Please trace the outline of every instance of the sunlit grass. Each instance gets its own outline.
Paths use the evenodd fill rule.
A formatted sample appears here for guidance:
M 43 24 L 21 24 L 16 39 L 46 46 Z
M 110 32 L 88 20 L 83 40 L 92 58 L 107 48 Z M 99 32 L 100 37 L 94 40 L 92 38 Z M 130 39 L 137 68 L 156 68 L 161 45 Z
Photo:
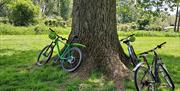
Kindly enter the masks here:
M 97 71 L 92 72 L 88 79 L 84 81 L 80 80 L 79 78 L 69 79 L 70 75 L 62 70 L 59 64 L 52 64 L 52 63 L 48 65 L 40 67 L 37 67 L 35 64 L 37 57 L 38 52 L 46 45 L 50 43 L 51 40 L 49 39 L 47 35 L 0 35 L 0 91 L 11 91 L 15 90 L 20 91 L 72 91 L 95 91 L 99 90 L 104 91 L 111 91 L 115 90 L 113 81 L 110 81 L 104 77 L 104 76 L 101 72 Z M 180 66 L 179 68 L 180 62 L 179 64 L 180 56 L 180 37 L 137 37 L 136 41 L 133 44 L 136 52 L 139 53 L 150 49 L 154 47 L 158 44 L 162 42 L 167 41 L 167 43 L 162 49 L 158 50 L 158 51 L 164 60 L 165 63 L 175 83 L 176 89 L 180 89 Z M 125 85 L 127 91 L 134 91 L 134 85 L 133 80 L 126 80 L 128 81 L 124 81 Z M 126 45 L 122 44 L 124 48 L 125 51 L 126 49 Z M 67 38 L 69 36 L 63 36 Z

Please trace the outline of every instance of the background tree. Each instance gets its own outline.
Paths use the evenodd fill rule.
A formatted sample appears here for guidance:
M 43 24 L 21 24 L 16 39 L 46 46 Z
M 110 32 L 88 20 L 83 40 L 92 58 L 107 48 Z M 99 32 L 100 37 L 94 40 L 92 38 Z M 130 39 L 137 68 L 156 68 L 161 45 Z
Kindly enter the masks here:
M 178 33 L 180 30 L 180 9 L 179 11 L 179 18 L 178 22 L 177 26 L 178 24 L 177 31 Z
M 59 2 L 59 0 L 34 0 L 34 4 L 35 2 L 38 6 L 39 5 L 42 16 L 53 16 L 55 13 L 55 15 L 59 15 L 58 12 L 59 14 L 58 10 L 60 10 L 59 5 L 60 7 Z
M 0 0 L 0 17 L 6 17 L 8 14 L 8 7 L 7 4 L 11 1 L 9 0 Z
M 121 62 L 126 59 L 122 48 L 119 42 L 117 33 L 116 24 L 116 0 L 95 0 L 97 1 L 91 0 L 74 0 L 73 5 L 73 13 L 72 30 L 70 36 L 74 35 L 78 35 L 80 37 L 79 38 L 78 42 L 86 45 L 87 47 L 84 51 L 84 55 L 85 55 L 83 64 L 82 65 L 79 70 L 78 74 L 82 75 L 81 77 L 86 74 L 88 74 L 90 70 L 94 69 L 103 70 L 108 76 L 109 77 L 114 80 L 118 89 L 118 90 L 122 90 L 123 86 L 122 82 L 125 77 L 127 77 L 128 73 L 128 68 L 127 70 L 126 66 Z
M 50 17 L 57 16 L 61 16 L 65 21 L 68 20 L 69 17 L 71 12 L 70 13 L 71 9 L 70 7 L 72 3 L 72 0 L 35 0 L 34 2 L 39 5 L 42 16 L 46 16 Z
M 174 26 L 174 32 L 178 32 L 176 31 L 178 23 L 177 25 L 178 21 L 178 17 L 179 11 L 179 2 L 177 5 L 176 16 Z
M 60 0 L 60 12 L 61 16 L 64 20 L 68 20 L 70 13 L 70 8 L 71 0 Z
M 117 2 L 116 6 L 117 4 L 117 17 L 118 23 L 126 23 L 135 22 L 136 21 L 138 17 L 137 18 L 138 14 L 138 11 L 135 7 L 134 9 L 135 5 L 134 7 L 134 2 L 131 0 L 119 0 L 115 1 Z

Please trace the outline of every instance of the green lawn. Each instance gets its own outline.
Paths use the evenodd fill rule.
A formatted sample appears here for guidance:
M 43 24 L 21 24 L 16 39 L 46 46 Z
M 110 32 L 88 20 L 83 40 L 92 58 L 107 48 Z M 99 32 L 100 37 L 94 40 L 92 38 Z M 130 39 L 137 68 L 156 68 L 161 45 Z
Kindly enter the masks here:
M 92 91 L 97 90 L 110 91 L 114 90 L 114 86 L 112 81 L 107 81 L 101 73 L 102 72 L 94 71 L 92 72 L 88 80 L 84 81 L 79 80 L 78 78 L 70 79 L 70 74 L 69 74 L 65 72 L 56 64 L 51 64 L 41 67 L 37 67 L 35 64 L 37 57 L 38 52 L 46 45 L 50 42 L 50 41 L 47 36 L 48 35 L 0 35 L 0 91 L 15 91 L 13 90 L 22 91 L 60 91 L 58 90 L 65 91 L 80 91 L 78 90 L 85 91 Z M 158 50 L 164 60 L 165 63 L 175 83 L 176 89 L 180 90 L 180 54 L 180 37 L 137 37 L 136 41 L 133 43 L 135 50 L 138 53 L 142 52 L 151 48 L 162 42 L 167 41 L 167 43 L 162 49 Z M 132 91 L 133 87 L 133 81 L 124 81 L 126 82 L 125 87 L 126 85 L 127 90 Z M 124 48 L 125 49 L 126 49 L 126 45 L 122 44 Z

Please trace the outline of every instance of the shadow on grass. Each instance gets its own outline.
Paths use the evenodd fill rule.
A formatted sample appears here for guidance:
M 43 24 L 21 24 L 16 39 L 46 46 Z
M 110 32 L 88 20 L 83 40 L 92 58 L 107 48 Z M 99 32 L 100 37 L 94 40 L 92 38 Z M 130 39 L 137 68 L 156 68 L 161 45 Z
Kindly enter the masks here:
M 1 52 L 0 59 L 0 91 L 10 91 L 15 90 L 32 91 L 60 91 L 58 90 L 67 91 L 80 91 L 78 90 L 85 91 L 99 90 L 103 91 L 112 90 L 114 89 L 113 82 L 111 81 L 105 80 L 104 77 L 101 72 L 95 72 L 97 71 L 92 72 L 88 79 L 83 81 L 76 78 L 70 79 L 70 78 L 67 72 L 65 72 L 57 65 L 52 64 L 39 67 L 35 65 L 35 63 L 37 59 L 37 55 L 38 51 L 34 50 L 22 51 L 10 49 L 2 49 L 4 50 L 0 50 Z
M 162 59 L 164 63 L 165 64 L 170 76 L 171 76 L 171 77 L 174 82 L 176 91 L 178 89 L 180 89 L 180 70 L 179 72 L 180 69 L 180 65 L 179 67 L 180 63 L 179 60 L 180 62 L 180 57 L 179 56 L 177 57 L 178 56 L 168 55 L 161 55 L 160 53 L 160 56 Z M 125 85 L 124 83 L 126 89 L 128 90 L 126 91 L 131 91 L 135 89 L 135 87 L 134 82 L 132 77 L 132 80 L 126 80 L 124 81 Z M 152 55 L 151 55 L 147 58 L 149 59 L 149 63 L 153 62 L 151 61 L 152 59 Z M 163 88 L 164 90 L 167 88 Z
M 39 91 L 58 91 L 59 89 L 59 84 L 64 82 L 68 77 L 68 74 L 62 70 L 60 69 L 59 65 L 49 66 L 49 65 L 47 66 L 37 67 L 35 64 L 37 58 L 37 54 L 38 52 L 34 50 L 22 51 L 15 50 L 11 49 L 2 49 L 4 50 L 0 50 L 1 51 L 0 60 L 0 91 L 8 91 L 21 90 L 30 91 L 34 90 Z M 12 54 L 9 54 L 10 53 Z
M 46 65 L 41 67 L 37 67 L 35 64 L 37 57 L 37 55 L 38 51 L 34 50 L 22 51 L 10 49 L 3 49 L 1 50 L 0 59 L 0 91 L 10 91 L 15 90 L 32 91 L 59 91 L 64 86 L 63 90 L 67 91 L 74 90 L 76 89 L 77 91 L 82 90 L 90 91 L 93 90 L 98 90 L 105 91 L 110 89 L 112 90 L 114 89 L 113 82 L 103 78 L 104 77 L 101 72 L 92 72 L 89 78 L 90 79 L 84 80 L 86 81 L 81 81 L 77 79 L 73 80 L 69 79 L 69 78 L 68 74 L 61 69 L 60 69 L 59 65 Z M 179 73 L 180 68 L 180 61 L 179 63 L 180 57 L 169 55 L 161 55 L 174 82 L 175 83 L 176 89 L 180 88 L 180 76 L 179 78 L 180 72 Z M 136 89 L 135 88 L 133 80 L 125 80 L 124 83 L 126 91 L 133 91 Z

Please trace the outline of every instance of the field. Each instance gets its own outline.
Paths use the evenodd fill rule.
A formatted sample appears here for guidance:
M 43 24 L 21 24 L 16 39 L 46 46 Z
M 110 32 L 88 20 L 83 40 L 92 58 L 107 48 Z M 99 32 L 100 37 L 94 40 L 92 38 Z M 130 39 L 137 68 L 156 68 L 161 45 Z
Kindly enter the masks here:
M 64 91 L 92 91 L 96 90 L 107 91 L 113 91 L 114 89 L 114 85 L 112 81 L 106 80 L 105 79 L 102 73 L 96 70 L 92 72 L 88 79 L 84 81 L 79 80 L 81 79 L 76 78 L 70 79 L 71 78 L 70 74 L 63 71 L 57 64 L 52 64 L 54 63 L 41 67 L 37 67 L 35 64 L 37 57 L 38 52 L 46 45 L 50 42 L 47 35 L 0 35 L 0 91 L 15 91 L 13 90 L 20 91 Z M 175 83 L 176 89 L 176 91 L 180 90 L 180 54 L 180 37 L 136 37 L 136 41 L 133 44 L 136 52 L 139 53 L 154 47 L 162 42 L 167 41 L 167 43 L 162 49 L 158 50 L 158 51 L 163 59 L 169 71 L 171 76 Z M 127 90 L 132 91 L 133 88 L 134 90 L 133 81 L 125 81 L 125 86 Z M 125 50 L 126 50 L 126 45 L 122 44 Z

